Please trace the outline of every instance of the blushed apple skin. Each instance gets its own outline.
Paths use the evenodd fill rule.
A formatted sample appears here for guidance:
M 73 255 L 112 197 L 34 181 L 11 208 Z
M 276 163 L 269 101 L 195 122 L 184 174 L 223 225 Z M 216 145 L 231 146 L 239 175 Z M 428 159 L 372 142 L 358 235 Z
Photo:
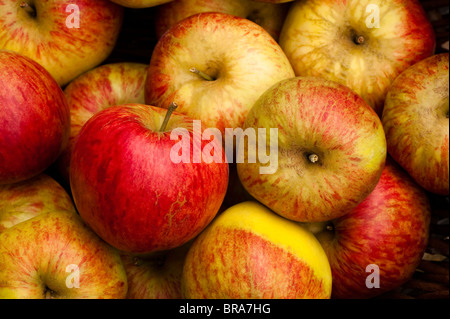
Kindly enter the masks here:
M 260 168 L 268 165 L 258 162 L 252 164 L 248 159 L 249 146 L 245 139 L 244 161 L 237 164 L 239 178 L 249 194 L 281 216 L 298 222 L 311 222 L 324 221 L 339 217 L 358 205 L 375 187 L 381 175 L 387 154 L 385 137 L 381 121 L 372 108 L 359 96 L 348 88 L 335 82 L 315 77 L 297 77 L 279 82 L 263 94 L 248 114 L 244 128 L 278 128 L 278 140 L 269 143 L 278 142 L 278 168 L 273 174 L 260 174 Z M 308 161 L 311 154 L 318 154 L 319 160 L 315 163 Z
M 54 78 L 60 86 L 64 86 L 77 76 L 87 71 L 103 62 L 113 50 L 119 34 L 123 18 L 123 8 L 108 0 L 5 0 L 0 3 L 0 49 L 5 49 L 15 51 L 31 58 L 43 66 Z M 79 27 L 69 28 L 66 23 L 68 19 L 73 23 L 74 19 L 69 16 L 75 12 L 70 10 L 69 5 L 76 5 L 79 11 Z M 22 1 L 36 8 L 36 17 L 32 17 L 23 9 L 19 6 Z
M 48 168 L 58 158 L 68 141 L 70 126 L 70 117 L 68 104 L 62 90 L 48 72 L 36 62 L 24 56 L 11 51 L 1 50 L 0 55 L 0 185 L 20 182 L 38 175 Z
M 410 176 L 391 159 L 386 162 L 385 168 L 379 182 L 373 192 L 356 208 L 346 215 L 331 222 L 334 229 L 334 235 L 329 233 L 325 230 L 317 235 L 329 259 L 333 276 L 332 298 L 347 299 L 370 298 L 378 296 L 402 285 L 412 277 L 421 260 L 426 248 L 429 236 L 429 228 L 431 212 L 429 200 L 424 190 L 412 180 Z M 380 272 L 380 287 L 369 289 L 366 285 L 366 279 L 371 273 L 366 271 L 366 267 L 371 264 L 378 265 Z
M 49 175 L 42 173 L 35 177 L 25 181 L 13 184 L 4 185 L 0 185 L 0 233 L 5 230 L 21 222 L 43 213 L 49 212 L 68 211 L 76 213 L 76 210 L 71 198 L 64 188 L 55 180 Z
M 173 101 L 178 104 L 177 112 L 202 121 L 202 126 L 219 129 L 224 137 L 226 128 L 242 127 L 248 112 L 260 95 L 272 85 L 281 80 L 295 76 L 293 70 L 284 53 L 274 39 L 260 26 L 246 19 L 223 13 L 206 12 L 193 15 L 179 22 L 164 34 L 155 47 L 150 63 L 145 92 L 146 104 L 167 108 Z M 207 81 L 189 71 L 193 66 L 212 77 L 216 77 L 216 81 Z
M 0 299 L 122 299 L 126 298 L 127 284 L 125 270 L 118 252 L 103 241 L 89 228 L 82 221 L 78 215 L 72 212 L 48 212 L 34 217 L 10 228 L 0 234 Z M 79 271 L 79 288 L 69 288 L 66 283 L 67 278 L 72 274 L 66 271 L 71 264 L 77 266 Z
M 382 118 L 383 125 L 386 133 L 388 152 L 408 173 L 416 182 L 428 191 L 440 195 L 449 196 L 449 120 L 448 116 L 449 108 L 449 53 L 441 53 L 423 60 L 404 71 L 394 82 L 390 88 L 386 99 L 386 103 Z
M 366 100 L 381 117 L 387 91 L 393 80 L 405 69 L 415 63 L 432 55 L 436 46 L 434 30 L 423 8 L 418 0 L 383 1 L 379 0 L 350 0 L 346 1 L 324 0 L 293 1 L 281 32 L 279 42 L 289 59 L 297 76 L 319 76 L 348 86 Z M 370 19 L 375 10 L 367 6 L 376 6 L 379 10 L 379 27 L 368 25 L 365 20 Z M 358 45 L 355 41 L 355 36 L 364 36 L 364 43 Z
M 248 19 L 256 23 L 262 27 L 277 41 L 286 15 L 288 7 L 284 5 L 276 5 L 264 3 L 260 3 L 250 0 L 230 0 L 226 1 L 220 0 L 175 0 L 159 7 L 156 15 L 155 26 L 156 35 L 158 39 L 172 26 L 183 19 L 195 14 L 203 12 L 219 12 L 231 14 Z
M 130 103 L 144 103 L 144 87 L 147 74 L 148 65 L 144 64 L 127 62 L 107 64 L 95 68 L 81 75 L 72 81 L 64 90 L 65 95 L 69 106 L 71 119 L 70 134 L 68 144 L 58 159 L 57 163 L 58 169 L 65 181 L 69 183 L 70 160 L 76 137 L 84 124 L 95 114 L 102 110 L 112 106 Z
M 163 4 L 166 3 L 173 1 L 174 0 L 109 0 L 115 3 L 125 7 L 138 9 L 141 8 L 146 8 L 158 6 Z
M 167 110 L 147 105 L 127 104 L 106 109 L 93 116 L 80 131 L 72 155 L 70 177 L 70 182 L 75 204 L 81 216 L 94 230 L 104 240 L 121 251 L 138 254 L 145 254 L 174 248 L 184 244 L 196 236 L 208 225 L 218 212 L 226 193 L 228 182 L 228 164 L 225 160 L 225 152 L 222 151 L 223 160 L 219 163 L 193 163 L 192 156 L 190 163 L 174 163 L 170 157 L 170 151 L 178 141 L 170 139 L 171 130 L 175 128 L 185 128 L 190 131 L 190 141 L 193 139 L 192 126 L 193 120 L 176 112 L 171 116 L 167 130 L 163 133 L 158 132 Z M 222 146 L 218 142 L 214 142 L 217 149 Z M 210 141 L 202 141 L 202 148 Z
M 327 299 L 331 296 L 331 270 L 325 254 L 319 243 L 310 232 L 295 223 L 282 218 L 256 202 L 243 202 L 230 208 L 218 216 L 194 241 L 188 252 L 183 269 L 182 288 L 183 296 L 188 299 Z

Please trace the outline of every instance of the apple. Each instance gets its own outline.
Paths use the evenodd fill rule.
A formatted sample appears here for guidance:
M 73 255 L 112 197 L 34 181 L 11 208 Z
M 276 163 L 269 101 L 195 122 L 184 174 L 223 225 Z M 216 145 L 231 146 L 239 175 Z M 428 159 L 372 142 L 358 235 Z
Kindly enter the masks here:
M 162 4 L 167 3 L 172 1 L 174 0 L 109 0 L 115 3 L 125 7 L 138 9 L 141 8 L 146 8 L 158 6 Z
M 0 48 L 18 52 L 34 60 L 40 64 L 52 75 L 59 85 L 63 86 L 82 73 L 100 64 L 110 55 L 116 43 L 123 22 L 123 8 L 107 0 L 10 0 L 0 2 Z
M 260 26 L 246 19 L 229 14 L 208 12 L 193 15 L 177 23 L 164 34 L 155 46 L 150 62 L 145 91 L 146 104 L 167 108 L 174 100 L 178 105 L 178 112 L 201 121 L 203 126 L 210 128 L 217 128 L 224 137 L 225 128 L 237 128 L 242 126 L 249 110 L 263 92 L 278 81 L 295 76 L 293 70 L 283 51 L 270 35 Z
M 426 14 L 418 0 L 385 1 L 381 0 L 346 1 L 322 0 L 306 0 L 292 2 L 280 35 L 279 42 L 289 59 L 297 76 L 318 76 L 338 82 L 349 87 L 361 96 L 376 110 L 377 114 L 381 117 L 385 96 L 392 81 L 404 70 L 411 65 L 433 54 L 435 49 L 435 37 L 433 27 L 429 21 Z
M 157 252 L 147 256 L 135 256 L 131 254 L 121 254 L 126 271 L 127 275 L 128 288 L 127 299 L 182 299 L 181 286 L 182 271 L 185 258 L 191 244 L 191 241 L 188 243 L 176 248 L 165 251 Z
M 182 283 L 183 297 L 190 299 L 326 299 L 330 298 L 332 284 L 331 269 L 324 250 L 313 234 L 294 222 L 284 219 L 257 202 L 249 201 L 235 205 L 221 214 L 194 240 L 187 254 L 183 270 Z
M 77 212 L 71 198 L 64 188 L 54 179 L 48 175 L 43 173 L 35 177 L 25 181 L 13 184 L 4 185 L 0 185 L 0 232 L 1 232 L 19 223 L 46 212 L 63 211 Z
M 259 2 L 268 3 L 277 4 L 291 2 L 295 1 L 293 0 L 253 0 L 252 1 Z
M 0 299 L 122 299 L 126 297 L 127 289 L 127 280 L 124 267 L 118 252 L 104 242 L 84 224 L 78 215 L 72 212 L 58 212 L 54 211 L 44 213 L 18 224 L 0 233 Z
M 178 22 L 192 15 L 204 12 L 217 12 L 226 13 L 249 19 L 262 27 L 277 41 L 287 12 L 287 6 L 256 2 L 251 0 L 231 0 L 227 1 L 219 0 L 175 0 L 157 8 L 157 13 L 155 17 L 155 31 L 158 39 L 172 26 Z
M 69 182 L 70 160 L 74 143 L 77 136 L 83 125 L 96 113 L 108 107 L 128 103 L 144 103 L 144 88 L 148 65 L 139 63 L 122 62 L 101 65 L 81 75 L 75 79 L 64 89 L 64 93 L 67 99 L 70 111 L 71 121 L 70 134 L 68 144 L 57 161 L 58 171 L 66 182 Z
M 410 67 L 397 77 L 388 92 L 382 120 L 386 134 L 388 152 L 409 174 L 416 182 L 428 191 L 440 195 L 449 196 L 449 53 L 441 53 L 423 60 Z
M 387 153 L 385 136 L 381 121 L 373 109 L 359 96 L 349 88 L 336 82 L 317 77 L 297 77 L 279 82 L 264 93 L 255 104 L 247 116 L 244 128 L 278 128 L 278 138 L 267 142 L 267 148 L 278 152 L 277 166 L 272 167 L 270 171 L 263 171 L 270 167 L 258 160 L 250 161 L 250 155 L 255 152 L 255 146 L 242 137 L 239 143 L 244 143 L 244 152 L 237 164 L 239 178 L 249 194 L 275 212 L 288 219 L 305 222 L 322 221 L 328 220 L 341 216 L 356 206 L 373 191 L 382 173 Z M 262 138 L 257 138 L 258 145 Z
M 228 186 L 228 167 L 220 140 L 214 139 L 210 142 L 201 139 L 200 133 L 193 129 L 193 119 L 176 112 L 170 117 L 174 109 L 175 103 L 168 110 L 148 105 L 134 104 L 126 104 L 105 109 L 92 117 L 82 128 L 75 143 L 72 155 L 70 171 L 70 183 L 75 204 L 81 216 L 101 238 L 119 250 L 135 254 L 148 254 L 153 252 L 175 248 L 184 244 L 199 234 L 211 221 L 217 213 L 223 201 Z M 207 146 L 213 146 L 215 155 L 222 154 L 209 164 L 203 155 L 199 159 L 188 150 L 199 147 L 204 152 Z M 182 149 L 177 150 L 181 141 L 187 141 L 187 160 L 178 161 L 177 155 Z M 178 138 L 172 131 L 179 132 Z
M 0 50 L 0 185 L 20 182 L 33 177 L 44 171 L 58 158 L 68 141 L 70 126 L 70 117 L 68 104 L 61 88 L 46 70 L 36 62 L 18 53 L 6 50 Z
M 401 286 L 412 277 L 421 260 L 427 246 L 431 213 L 429 200 L 426 192 L 412 180 L 410 176 L 398 166 L 395 162 L 388 158 L 382 175 L 375 189 L 361 204 L 344 216 L 334 220 L 305 226 L 316 234 L 327 255 L 332 269 L 333 281 L 332 298 L 346 298 L 350 299 L 365 298 L 372 298 Z

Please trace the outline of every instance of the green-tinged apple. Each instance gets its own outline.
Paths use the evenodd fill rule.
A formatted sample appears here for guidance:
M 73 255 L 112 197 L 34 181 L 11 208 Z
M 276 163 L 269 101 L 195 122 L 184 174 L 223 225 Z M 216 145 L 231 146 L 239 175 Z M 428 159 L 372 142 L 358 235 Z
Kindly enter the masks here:
M 182 299 L 181 284 L 182 272 L 185 258 L 192 241 L 186 244 L 170 250 L 153 253 L 148 256 L 136 256 L 129 254 L 121 254 L 127 274 L 128 288 L 127 299 Z
M 217 213 L 223 201 L 228 186 L 228 166 L 220 139 L 214 138 L 210 142 L 202 138 L 203 132 L 194 128 L 193 119 L 173 111 L 175 103 L 168 110 L 148 105 L 132 104 L 111 107 L 96 114 L 83 126 L 75 143 L 72 155 L 70 171 L 70 183 L 75 204 L 81 216 L 101 238 L 121 251 L 137 254 L 145 254 L 175 248 L 184 244 L 195 237 L 210 223 Z M 207 148 L 214 151 L 214 158 L 205 158 Z M 201 155 L 192 149 L 200 149 Z
M 173 1 L 174 0 L 109 0 L 115 3 L 125 7 L 138 9 L 141 8 L 146 8 L 158 6 L 163 4 L 166 3 Z
M 44 171 L 58 158 L 68 141 L 70 126 L 70 116 L 67 101 L 59 85 L 43 67 L 31 59 L 12 51 L 0 50 L 0 185 L 19 182 L 33 177 Z
M 55 180 L 49 175 L 43 173 L 35 177 L 22 182 L 5 185 L 0 185 L 0 232 L 1 232 L 17 224 L 40 214 L 48 212 L 63 211 L 77 212 L 71 198 L 64 188 Z
M 31 58 L 40 64 L 52 75 L 59 85 L 63 86 L 82 73 L 102 63 L 111 53 L 116 43 L 122 25 L 123 15 L 123 8 L 107 0 L 5 0 L 0 2 L 0 49 L 12 50 Z
M 394 79 L 409 66 L 433 54 L 435 49 L 435 37 L 433 28 L 418 0 L 385 1 L 381 0 L 354 0 L 344 1 L 322 0 L 293 1 L 280 34 L 279 42 L 289 59 L 297 76 L 319 76 L 348 86 L 365 99 L 381 118 L 382 111 L 387 90 Z
M 118 251 L 114 249 L 103 241 L 89 228 L 84 224 L 78 215 L 72 212 L 58 212 L 54 211 L 41 214 L 14 226 L 8 229 L 0 234 L 0 299 L 125 299 L 127 291 L 127 280 L 125 270 Z
M 294 72 L 286 56 L 274 39 L 263 28 L 247 19 L 228 14 L 207 12 L 193 15 L 172 26 L 161 38 L 156 45 L 151 58 L 145 91 L 146 104 L 167 108 L 174 100 L 178 105 L 178 112 L 202 121 L 202 125 L 209 128 L 217 128 L 224 137 L 226 128 L 240 128 L 243 124 L 248 112 L 254 103 L 264 91 L 277 82 L 294 76 Z
M 183 270 L 182 285 L 183 297 L 190 299 L 326 299 L 330 298 L 332 284 L 331 269 L 324 250 L 313 234 L 294 222 L 284 219 L 257 202 L 251 201 L 238 204 L 230 208 L 217 217 L 194 241 L 187 254 Z
M 67 147 L 63 151 L 57 162 L 58 169 L 65 181 L 69 183 L 70 160 L 75 140 L 82 127 L 93 115 L 102 110 L 109 107 L 129 103 L 144 103 L 144 88 L 148 65 L 139 63 L 123 62 L 118 63 L 104 64 L 89 71 L 81 75 L 74 80 L 64 89 L 64 93 L 67 99 L 70 111 L 71 121 L 70 135 Z
M 270 128 L 278 128 L 278 139 L 273 141 L 264 136 L 256 136 L 254 144 L 243 135 L 240 142 L 245 144 L 243 153 L 239 145 L 240 159 L 237 164 L 238 174 L 243 185 L 253 197 L 283 217 L 297 221 L 324 221 L 339 217 L 358 205 L 375 187 L 382 173 L 387 153 L 385 136 L 381 121 L 375 112 L 362 98 L 347 87 L 332 81 L 317 77 L 296 77 L 278 83 L 264 93 L 252 108 L 245 122 L 244 129 L 253 128 L 266 128 L 267 136 Z M 265 164 L 257 160 L 250 160 L 255 154 L 266 150 L 256 149 L 256 145 L 265 137 L 268 150 L 279 152 L 277 165 Z
M 409 175 L 404 171 L 392 160 L 388 158 L 382 175 L 375 189 L 365 200 L 349 213 L 335 220 L 307 225 L 305 227 L 314 233 L 323 246 L 331 266 L 333 279 L 332 298 L 342 298 L 351 299 L 375 297 L 401 286 L 412 277 L 422 258 L 427 246 L 431 213 L 429 200 L 425 191 L 413 181 Z
M 277 5 L 257 2 L 250 0 L 231 0 L 227 1 L 219 0 L 175 0 L 157 8 L 157 12 L 155 20 L 155 31 L 158 39 L 172 26 L 178 22 L 192 15 L 204 12 L 216 12 L 227 13 L 251 20 L 262 27 L 277 41 L 286 16 L 288 7 L 285 5 Z
M 388 92 L 382 119 L 387 141 L 388 152 L 409 174 L 416 182 L 428 191 L 440 195 L 449 196 L 449 53 L 441 53 L 423 60 L 410 67 L 397 77 Z

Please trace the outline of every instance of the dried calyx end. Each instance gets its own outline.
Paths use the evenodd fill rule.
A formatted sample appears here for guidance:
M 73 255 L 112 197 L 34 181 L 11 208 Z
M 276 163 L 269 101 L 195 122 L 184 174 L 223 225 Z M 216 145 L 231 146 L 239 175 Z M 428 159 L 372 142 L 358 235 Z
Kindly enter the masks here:
M 163 122 L 159 131 L 162 132 L 164 132 L 166 129 L 168 123 L 172 114 L 174 111 L 178 106 L 176 103 L 172 102 L 169 107 L 167 111 Z
M 190 70 L 190 72 L 198 75 L 202 78 L 207 81 L 214 81 L 215 79 L 207 74 L 201 71 L 194 67 L 193 66 Z
M 34 18 L 37 16 L 36 11 L 36 9 L 33 4 L 27 3 L 29 2 L 22 1 L 19 5 L 28 15 Z

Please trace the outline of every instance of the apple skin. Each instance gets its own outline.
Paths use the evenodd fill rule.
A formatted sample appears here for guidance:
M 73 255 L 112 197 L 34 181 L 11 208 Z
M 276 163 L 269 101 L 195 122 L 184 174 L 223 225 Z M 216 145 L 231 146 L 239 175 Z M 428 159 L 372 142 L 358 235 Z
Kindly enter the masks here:
M 109 0 L 115 3 L 125 7 L 138 9 L 141 8 L 146 8 L 158 6 L 172 1 L 174 0 Z
M 388 152 L 408 173 L 415 181 L 429 192 L 445 196 L 449 196 L 449 57 L 449 53 L 441 53 L 423 60 L 410 67 L 397 77 L 388 92 L 382 120 L 386 135 Z
M 219 0 L 175 0 L 157 8 L 157 12 L 155 20 L 155 31 L 158 39 L 172 26 L 178 22 L 194 14 L 205 12 L 216 12 L 227 13 L 251 20 L 262 27 L 277 41 L 286 16 L 288 7 L 284 5 L 276 5 L 264 3 L 260 3 L 250 0 L 231 0 L 227 1 Z
M 385 1 L 381 0 L 345 1 L 323 0 L 305 0 L 292 3 L 281 32 L 279 42 L 289 59 L 297 76 L 318 76 L 338 82 L 349 87 L 361 96 L 376 110 L 377 114 L 381 117 L 385 97 L 392 81 L 404 70 L 411 65 L 433 54 L 436 46 L 434 30 L 418 0 Z M 379 7 L 379 29 L 365 22 L 376 12 L 368 5 Z M 363 36 L 365 40 L 361 45 L 355 42 L 357 36 Z
M 118 251 L 106 244 L 84 224 L 78 215 L 72 212 L 55 212 L 43 213 L 10 228 L 0 234 L 0 299 L 125 299 L 127 291 L 127 280 L 125 270 Z M 69 265 L 77 265 L 79 272 L 79 287 L 68 288 L 67 281 L 72 272 L 66 270 Z
M 401 168 L 392 159 L 388 158 L 380 180 L 373 192 L 359 205 L 349 213 L 337 219 L 317 225 L 310 225 L 306 227 L 314 232 L 321 243 L 329 259 L 333 276 L 332 298 L 345 299 L 373 298 L 398 287 L 402 285 L 412 277 L 421 260 L 427 246 L 431 212 L 429 200 L 425 191 Z M 379 275 L 380 287 L 369 289 L 366 285 L 366 278 L 371 274 L 365 270 L 368 265 L 377 265 L 379 269 Z M 331 226 L 332 230 L 327 230 L 326 225 Z M 313 231 L 311 227 L 315 227 L 317 231 Z
M 77 76 L 100 64 L 110 55 L 116 43 L 123 22 L 123 8 L 107 0 L 23 0 L 19 1 L 9 0 L 0 2 L 0 49 L 5 49 L 15 51 L 31 58 L 43 66 L 54 78 L 60 86 L 64 86 Z M 70 16 L 76 13 L 72 10 L 66 11 L 71 8 L 69 6 L 77 6 L 79 13 L 79 28 L 75 27 L 71 28 L 67 26 L 66 20 L 69 19 L 72 24 L 75 20 Z M 19 6 L 21 2 L 27 3 L 30 8 L 35 8 L 35 17 L 32 16 Z
M 81 75 L 72 81 L 64 90 L 70 110 L 71 124 L 68 144 L 62 153 L 57 162 L 58 171 L 66 182 L 69 183 L 70 160 L 75 140 L 79 132 L 88 119 L 98 112 L 109 107 L 129 103 L 144 103 L 144 87 L 147 74 L 148 65 L 139 63 L 123 62 L 107 64 L 95 68 Z
M 207 12 L 193 15 L 181 21 L 168 30 L 156 44 L 151 58 L 145 91 L 146 104 L 167 108 L 174 100 L 178 105 L 177 112 L 202 121 L 202 127 L 217 128 L 225 137 L 225 128 L 236 128 L 242 126 L 249 110 L 263 92 L 278 81 L 295 76 L 292 68 L 283 51 L 270 35 L 260 26 L 246 19 L 228 14 Z M 193 66 L 217 80 L 208 81 L 189 71 Z
M 275 212 L 288 219 L 303 222 L 313 222 L 329 220 L 341 216 L 359 204 L 375 187 L 382 173 L 387 153 L 385 136 L 381 121 L 372 108 L 359 96 L 347 87 L 332 81 L 316 77 L 296 77 L 278 83 L 264 93 L 253 107 L 247 117 L 244 128 L 278 128 L 278 145 L 273 145 L 273 141 L 267 139 L 267 148 L 278 147 L 278 169 L 270 174 L 260 174 L 260 169 L 268 164 L 261 164 L 257 158 L 255 164 L 248 161 L 248 154 L 251 149 L 245 139 L 243 160 L 237 163 L 238 174 L 242 184 L 250 195 Z M 309 157 L 314 154 L 318 156 L 318 162 L 310 162 Z
M 70 117 L 68 104 L 62 90 L 56 82 L 44 68 L 32 60 L 15 52 L 0 49 L 0 185 L 19 182 L 33 177 L 43 172 L 58 158 L 68 141 L 70 126 Z
M 127 275 L 128 286 L 127 299 L 182 299 L 181 287 L 182 273 L 185 258 L 192 242 L 192 241 L 171 250 L 154 253 L 149 256 L 134 256 L 130 254 L 126 254 L 122 253 L 121 257 L 125 267 Z
M 235 205 L 218 216 L 194 241 L 187 254 L 183 270 L 182 286 L 183 296 L 188 299 L 327 299 L 331 297 L 331 269 L 324 251 L 312 233 L 293 222 L 280 217 L 257 202 L 250 201 Z
M 55 180 L 49 175 L 43 173 L 35 177 L 25 181 L 13 184 L 4 185 L 0 185 L 0 233 L 5 230 L 17 224 L 40 214 L 48 212 L 61 211 L 68 211 L 76 213 L 75 207 L 71 198 L 64 188 Z
M 168 127 L 163 133 L 159 131 L 167 110 L 152 106 L 136 104 L 127 104 L 106 109 L 93 116 L 84 126 L 78 136 L 72 155 L 70 177 L 70 183 L 75 204 L 81 216 L 101 238 L 121 251 L 137 254 L 148 254 L 156 251 L 172 249 L 184 244 L 199 234 L 211 221 L 217 213 L 223 201 L 228 185 L 228 165 L 223 150 L 221 163 L 207 162 L 194 163 L 192 157 L 189 163 L 174 163 L 170 157 L 171 148 L 180 141 L 169 139 L 173 128 L 183 128 L 188 129 L 190 141 L 197 138 L 192 131 L 193 120 L 176 112 L 171 116 Z M 222 147 L 219 141 L 213 140 L 216 150 Z M 209 142 L 202 140 L 201 149 Z

